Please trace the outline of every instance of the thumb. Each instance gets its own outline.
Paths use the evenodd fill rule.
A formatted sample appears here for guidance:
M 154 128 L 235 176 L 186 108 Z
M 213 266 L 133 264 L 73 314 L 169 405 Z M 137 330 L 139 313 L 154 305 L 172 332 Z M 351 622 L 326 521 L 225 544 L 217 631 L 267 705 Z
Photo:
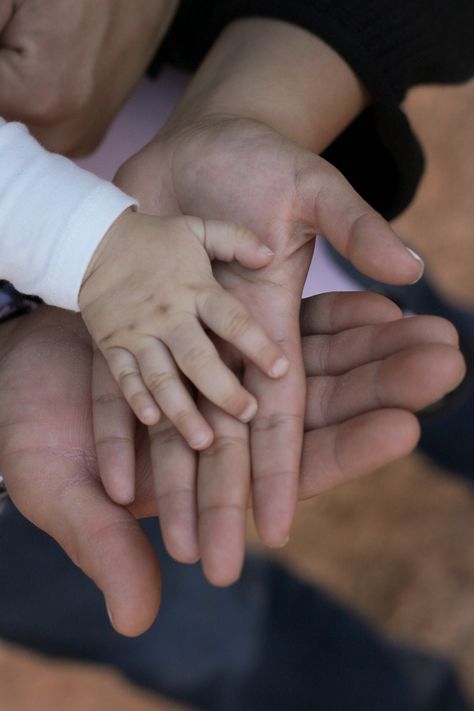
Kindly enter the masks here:
M 2 461 L 8 491 L 16 506 L 32 522 L 54 538 L 78 567 L 91 578 L 103 593 L 111 621 L 117 632 L 127 636 L 135 636 L 145 632 L 157 616 L 160 599 L 160 577 L 158 564 L 152 548 L 136 521 L 129 512 L 109 500 L 98 482 L 85 471 L 81 471 L 82 463 L 73 457 L 60 456 L 56 453 L 47 460 L 37 451 L 34 456 L 30 453 L 17 454 Z
M 382 216 L 370 207 L 351 186 L 338 170 L 326 162 L 321 167 L 320 158 L 317 163 L 302 173 L 299 181 L 298 192 L 299 205 L 304 221 L 309 223 L 316 232 L 323 234 L 339 253 L 350 261 L 359 271 L 376 280 L 392 284 L 413 284 L 423 275 L 424 266 L 421 258 L 406 246 Z

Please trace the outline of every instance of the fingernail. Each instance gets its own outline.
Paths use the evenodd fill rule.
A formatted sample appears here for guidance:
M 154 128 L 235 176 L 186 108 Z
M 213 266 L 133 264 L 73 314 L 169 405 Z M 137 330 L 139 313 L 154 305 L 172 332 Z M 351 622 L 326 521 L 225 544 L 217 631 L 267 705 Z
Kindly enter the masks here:
M 144 409 L 143 409 L 141 413 L 141 419 L 147 423 L 155 424 L 155 421 L 157 416 L 157 412 L 154 408 L 148 407 Z
M 407 250 L 410 254 L 422 267 L 422 269 L 418 277 L 411 283 L 416 283 L 422 276 L 424 272 L 424 262 L 420 255 L 410 248 L 406 247 Z
M 282 543 L 273 545 L 271 547 L 276 549 L 285 547 L 289 542 L 289 536 L 287 536 Z
M 114 626 L 114 623 L 112 614 L 107 602 L 106 600 L 105 603 L 106 609 L 111 625 Z
M 252 420 L 255 416 L 257 412 L 258 406 L 256 401 L 252 401 L 242 413 L 239 417 L 240 421 L 244 423 L 247 423 Z
M 210 445 L 212 441 L 212 437 L 206 432 L 202 432 L 193 436 L 190 440 L 191 446 L 196 449 L 205 448 Z
M 260 252 L 265 255 L 268 256 L 274 256 L 275 252 L 268 247 L 264 245 L 263 244 L 260 248 Z
M 268 373 L 273 377 L 280 377 L 286 373 L 289 367 L 289 360 L 285 357 L 280 357 L 274 364 Z

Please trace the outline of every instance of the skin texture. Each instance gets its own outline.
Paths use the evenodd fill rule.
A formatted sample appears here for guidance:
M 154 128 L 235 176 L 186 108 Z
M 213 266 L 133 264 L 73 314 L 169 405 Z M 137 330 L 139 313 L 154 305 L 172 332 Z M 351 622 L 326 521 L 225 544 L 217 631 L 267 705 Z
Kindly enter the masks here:
M 138 198 L 143 210 L 155 214 L 184 213 L 241 222 L 261 238 L 276 254 L 267 268 L 254 273 L 244 272 L 237 264 L 217 265 L 214 271 L 221 284 L 246 305 L 274 341 L 281 346 L 291 364 L 288 374 L 277 381 L 270 381 L 248 362 L 227 355 L 242 376 L 243 386 L 255 395 L 260 407 L 248 431 L 205 401 L 198 405 L 215 433 L 227 438 L 229 446 L 217 453 L 213 444 L 196 462 L 178 438 L 172 438 L 170 428 L 164 419 L 153 431 L 153 452 L 159 497 L 165 497 L 176 521 L 190 520 L 190 511 L 195 510 L 193 526 L 183 527 L 180 535 L 170 516 L 160 518 L 171 555 L 186 562 L 201 556 L 207 577 L 215 584 L 226 584 L 238 577 L 243 556 L 245 517 L 252 475 L 252 500 L 257 527 L 263 542 L 271 546 L 283 545 L 288 535 L 296 501 L 300 464 L 305 394 L 298 317 L 301 293 L 312 253 L 314 234 L 321 232 L 358 267 L 378 279 L 403 283 L 418 278 L 422 266 L 409 254 L 389 225 L 353 191 L 341 175 L 320 157 L 292 142 L 262 123 L 237 117 L 212 115 L 179 129 L 167 127 L 157 138 L 123 166 L 116 179 L 121 188 Z M 125 437 L 127 433 L 117 427 L 116 436 Z M 225 480 L 219 475 L 222 470 L 230 473 Z M 173 529 L 173 535 L 165 533 L 168 525 Z M 213 541 L 222 541 L 220 547 L 213 546 Z
M 102 138 L 111 120 L 142 76 L 161 41 L 178 7 L 178 0 L 106 0 L 6 0 L 0 0 L 0 115 L 8 120 L 19 120 L 25 123 L 46 148 L 65 154 L 82 155 L 93 149 Z
M 157 514 L 146 431 L 143 427 L 137 434 L 137 497 L 129 510 L 114 504 L 104 492 L 98 476 L 90 414 L 90 369 L 92 352 L 87 332 L 78 316 L 43 306 L 37 313 L 0 325 L 0 466 L 15 505 L 30 520 L 54 537 L 76 564 L 94 580 L 103 593 L 117 631 L 127 635 L 137 635 L 149 627 L 159 608 L 160 582 L 157 560 L 134 518 Z M 418 439 L 418 424 L 411 410 L 426 406 L 456 386 L 464 375 L 464 364 L 457 346 L 457 334 L 449 323 L 436 317 L 417 317 L 407 322 L 397 320 L 401 314 L 395 305 L 380 296 L 365 294 L 326 294 L 303 303 L 302 330 L 318 342 L 304 340 L 307 372 L 310 372 L 300 496 L 307 497 L 379 467 L 411 451 Z M 211 457 L 219 458 L 228 440 L 220 439 Z M 351 412 L 335 394 L 344 387 Z M 345 356 L 339 352 L 340 338 L 345 341 Z
M 127 211 L 112 226 L 93 257 L 85 276 L 79 297 L 82 316 L 94 341 L 101 351 L 125 398 L 137 417 L 146 425 L 158 424 L 161 411 L 174 424 L 190 447 L 200 450 L 209 446 L 213 438 L 212 430 L 198 410 L 183 378 L 187 377 L 200 393 L 224 411 L 244 422 L 251 420 L 257 411 L 257 401 L 242 386 L 239 380 L 221 359 L 205 328 L 236 348 L 270 378 L 280 376 L 288 370 L 289 364 L 280 348 L 268 338 L 263 328 L 240 302 L 221 287 L 213 275 L 211 261 L 236 262 L 246 271 L 263 269 L 274 256 L 250 231 L 235 225 L 191 217 L 159 218 Z M 120 456 L 114 456 L 113 465 L 103 456 L 102 476 L 108 492 L 119 504 L 133 501 L 133 460 L 128 456 L 120 464 Z M 115 446 L 113 441 L 100 433 L 101 423 L 99 416 L 97 444 L 101 450 Z
M 256 525 L 263 543 L 281 547 L 288 537 L 296 501 L 302 446 L 305 387 L 297 319 L 301 294 L 312 252 L 314 235 L 321 232 L 360 270 L 380 280 L 398 284 L 414 282 L 422 273 L 422 264 L 411 256 L 389 225 L 355 194 L 340 174 L 312 151 L 320 151 L 364 108 L 368 97 L 349 66 L 324 43 L 303 30 L 284 23 L 260 19 L 235 22 L 226 29 L 195 76 L 172 118 L 152 142 L 122 167 L 116 178 L 119 186 L 139 199 L 142 209 L 151 214 L 192 214 L 240 222 L 257 234 L 276 254 L 268 268 L 248 276 L 235 264 L 215 268 L 216 276 L 227 289 L 241 300 L 283 350 L 291 364 L 288 374 L 277 382 L 269 382 L 251 364 L 226 353 L 247 388 L 259 401 L 259 409 L 248 432 L 205 401 L 197 404 L 215 432 L 226 438 L 227 446 L 216 453 L 214 444 L 196 461 L 163 419 L 152 434 L 157 494 L 174 516 L 160 516 L 170 554 L 186 562 L 201 556 L 205 574 L 215 584 L 228 584 L 238 577 L 243 556 L 246 505 L 251 492 Z M 190 521 L 194 509 L 194 526 L 182 526 L 180 534 L 172 521 Z M 124 438 L 131 434 L 117 425 L 115 434 Z M 230 472 L 225 479 L 219 473 Z

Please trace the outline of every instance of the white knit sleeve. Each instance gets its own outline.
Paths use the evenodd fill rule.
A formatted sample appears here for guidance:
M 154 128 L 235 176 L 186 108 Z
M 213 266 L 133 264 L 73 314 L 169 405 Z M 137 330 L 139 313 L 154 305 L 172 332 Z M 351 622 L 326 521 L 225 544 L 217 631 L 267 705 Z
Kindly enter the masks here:
M 128 208 L 138 204 L 135 199 L 126 195 L 113 185 L 78 167 L 70 160 L 47 151 L 30 135 L 25 127 L 18 123 L 8 123 L 0 118 L 0 278 L 10 281 L 18 291 L 39 296 L 46 302 L 68 309 L 78 310 L 78 295 L 83 277 L 94 251 L 114 221 Z

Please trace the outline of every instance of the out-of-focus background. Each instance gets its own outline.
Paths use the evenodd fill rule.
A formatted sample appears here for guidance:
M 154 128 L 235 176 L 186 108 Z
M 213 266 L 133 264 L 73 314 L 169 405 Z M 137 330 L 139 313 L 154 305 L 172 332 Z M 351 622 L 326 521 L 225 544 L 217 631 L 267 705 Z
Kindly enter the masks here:
M 474 703 L 474 492 L 463 482 L 416 453 L 399 462 L 347 486 L 300 505 L 290 544 L 278 555 L 285 563 L 359 612 L 389 636 L 443 655 L 455 664 Z M 406 102 L 407 112 L 427 154 L 427 169 L 414 204 L 395 223 L 407 242 L 423 255 L 435 282 L 450 299 L 474 310 L 474 81 L 461 86 L 420 88 L 412 91 Z M 185 711 L 183 707 L 137 690 L 118 677 L 113 671 L 40 658 L 26 651 L 0 644 L 0 711 L 135 711 Z M 143 83 L 97 156 L 84 164 L 110 176 L 117 165 L 151 136 L 164 118 L 185 84 L 185 78 L 168 71 L 157 84 Z M 350 283 L 332 268 L 328 272 L 326 255 L 322 255 L 323 264 L 313 269 L 309 291 L 350 288 Z M 143 111 L 149 102 L 154 102 L 154 112 Z M 249 540 L 255 541 L 250 529 Z

